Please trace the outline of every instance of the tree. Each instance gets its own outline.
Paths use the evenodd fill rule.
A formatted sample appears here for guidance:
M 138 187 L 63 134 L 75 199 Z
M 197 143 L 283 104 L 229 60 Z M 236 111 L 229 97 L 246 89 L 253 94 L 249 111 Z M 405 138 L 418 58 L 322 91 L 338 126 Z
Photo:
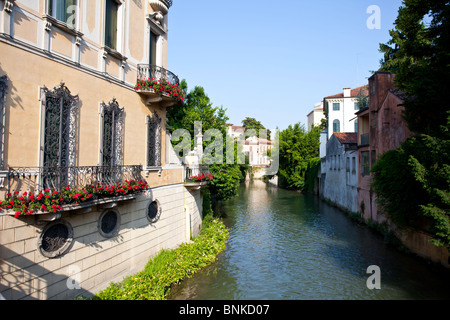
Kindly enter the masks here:
M 380 44 L 380 50 L 384 55 L 381 70 L 388 71 L 396 74 L 395 85 L 409 97 L 404 103 L 405 111 L 404 116 L 409 128 L 412 132 L 428 134 L 435 136 L 441 133 L 440 126 L 446 126 L 446 112 L 450 109 L 447 94 L 448 86 L 450 82 L 450 8 L 448 0 L 404 0 L 395 23 L 395 29 L 390 31 L 391 39 L 387 44 Z
M 305 190 L 306 186 L 306 180 L 308 169 L 311 168 L 311 162 L 318 157 L 319 151 L 319 145 L 320 127 L 313 127 L 311 131 L 306 132 L 305 127 L 297 122 L 294 126 L 290 125 L 287 129 L 280 132 L 279 141 L 280 145 L 279 150 L 279 186 L 283 188 L 297 190 Z
M 396 74 L 395 84 L 405 94 L 404 109 L 404 116 L 409 128 L 416 136 L 405 141 L 398 149 L 389 151 L 381 155 L 372 169 L 373 179 L 371 186 L 377 197 L 378 202 L 390 218 L 399 225 L 406 225 L 427 230 L 433 237 L 432 242 L 438 246 L 450 246 L 450 109 L 447 97 L 447 91 L 450 80 L 450 8 L 448 0 L 404 0 L 395 24 L 395 29 L 390 31 L 391 39 L 388 43 L 380 45 L 380 51 L 384 53 L 381 69 Z
M 246 117 L 242 122 L 242 124 L 246 131 L 247 130 L 251 130 L 251 129 L 255 130 L 256 133 L 259 138 L 260 129 L 261 130 L 266 130 L 266 129 L 262 123 L 254 118 L 248 117 Z M 270 134 L 271 134 L 270 130 L 267 130 L 267 139 L 270 140 Z
M 226 109 L 222 107 L 214 107 L 203 87 L 195 86 L 189 93 L 186 81 L 182 80 L 180 87 L 186 92 L 186 98 L 183 104 L 179 106 L 170 108 L 167 115 L 168 124 L 172 131 L 179 129 L 184 129 L 188 130 L 191 136 L 191 149 L 194 145 L 196 135 L 194 123 L 198 121 L 202 123 L 202 132 L 203 136 L 209 129 L 216 129 L 221 132 L 223 139 L 222 149 L 223 153 L 223 164 L 212 164 L 209 169 L 214 178 L 208 187 L 211 192 L 211 198 L 214 200 L 226 200 L 236 195 L 240 181 L 244 178 L 245 171 L 240 165 L 236 164 L 237 160 L 236 154 L 238 146 L 234 146 L 235 159 L 233 164 L 227 163 L 226 156 L 226 144 L 227 126 L 226 124 L 229 119 L 226 114 Z M 205 150 L 212 141 L 207 141 L 203 140 L 203 149 Z M 182 141 L 172 141 L 172 144 L 175 146 Z

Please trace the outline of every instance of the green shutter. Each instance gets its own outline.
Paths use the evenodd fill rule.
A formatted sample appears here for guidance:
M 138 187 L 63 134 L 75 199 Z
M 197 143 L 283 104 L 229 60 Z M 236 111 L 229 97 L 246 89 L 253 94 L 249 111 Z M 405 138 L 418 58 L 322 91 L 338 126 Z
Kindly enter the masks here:
M 105 45 L 115 50 L 117 49 L 117 20 L 118 4 L 113 0 L 106 0 L 106 8 L 105 31 Z

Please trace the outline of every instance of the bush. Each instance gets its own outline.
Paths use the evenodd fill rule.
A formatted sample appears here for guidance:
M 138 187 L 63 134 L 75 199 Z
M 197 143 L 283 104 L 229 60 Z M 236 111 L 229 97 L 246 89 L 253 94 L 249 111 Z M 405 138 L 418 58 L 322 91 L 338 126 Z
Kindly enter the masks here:
M 185 279 L 192 277 L 198 271 L 214 262 L 218 254 L 225 249 L 226 241 L 229 232 L 220 220 L 212 218 L 212 215 L 207 215 L 203 222 L 203 228 L 201 234 L 190 243 L 185 243 L 176 249 L 172 250 L 164 250 L 148 262 L 144 270 L 136 275 L 128 277 L 122 283 L 111 283 L 109 287 L 95 295 L 91 300 L 166 300 L 170 292 L 170 288 L 174 285 L 179 283 Z

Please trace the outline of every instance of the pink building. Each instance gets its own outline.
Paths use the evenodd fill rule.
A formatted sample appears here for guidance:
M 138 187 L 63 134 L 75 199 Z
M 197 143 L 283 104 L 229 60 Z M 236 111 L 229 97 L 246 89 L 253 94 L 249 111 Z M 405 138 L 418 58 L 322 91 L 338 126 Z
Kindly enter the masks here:
M 370 186 L 371 180 L 370 169 L 375 162 L 378 155 L 390 150 L 398 147 L 408 138 L 412 135 L 408 129 L 406 123 L 402 117 L 403 107 L 402 93 L 394 88 L 394 75 L 388 72 L 378 72 L 369 78 L 369 106 L 355 113 L 358 117 L 358 146 L 359 154 L 358 201 L 359 209 L 364 219 L 373 221 L 382 222 L 386 219 L 384 215 L 379 214 L 376 202 L 375 195 L 370 192 Z

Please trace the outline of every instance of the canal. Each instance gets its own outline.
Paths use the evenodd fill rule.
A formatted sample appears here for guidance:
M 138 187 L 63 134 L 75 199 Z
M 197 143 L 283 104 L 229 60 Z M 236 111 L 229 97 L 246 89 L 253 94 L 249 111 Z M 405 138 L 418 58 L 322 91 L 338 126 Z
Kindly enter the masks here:
M 409 254 L 404 253 L 385 243 L 384 237 L 377 232 L 352 220 L 339 210 L 321 201 L 317 197 L 267 186 L 259 180 L 242 185 L 238 197 L 220 204 L 218 209 L 224 216 L 224 221 L 231 232 L 227 247 L 215 263 L 201 272 L 193 278 L 185 281 L 173 291 L 170 300 L 269 300 L 380 299 L 450 299 L 450 283 L 449 272 Z M 371 274 L 367 274 L 367 267 L 375 265 L 380 268 L 380 289 L 369 290 L 366 283 Z

